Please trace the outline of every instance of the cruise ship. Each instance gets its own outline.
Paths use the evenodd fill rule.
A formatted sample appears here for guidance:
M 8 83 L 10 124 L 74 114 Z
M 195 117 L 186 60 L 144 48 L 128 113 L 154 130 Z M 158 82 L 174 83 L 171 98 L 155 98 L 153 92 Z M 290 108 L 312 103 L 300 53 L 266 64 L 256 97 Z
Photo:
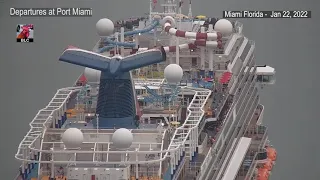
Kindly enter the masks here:
M 104 17 L 95 24 L 100 39 L 91 51 L 71 46 L 67 47 L 58 60 L 65 64 L 72 71 L 75 65 L 85 67 L 84 71 L 72 86 L 59 89 L 46 106 L 38 112 L 30 124 L 30 129 L 19 144 L 15 158 L 22 162 L 16 180 L 265 180 L 269 179 L 277 157 L 277 152 L 268 139 L 268 128 L 262 124 L 264 109 L 259 96 L 264 87 L 275 83 L 275 68 L 268 66 L 255 64 L 255 43 L 243 35 L 243 25 L 239 22 L 200 15 L 193 17 L 190 2 L 188 15 L 183 15 L 181 11 L 182 2 L 171 0 L 164 0 L 162 7 L 164 12 L 155 12 L 154 7 L 159 5 L 157 1 L 150 1 L 150 11 L 147 16 L 131 18 L 124 20 L 111 20 Z

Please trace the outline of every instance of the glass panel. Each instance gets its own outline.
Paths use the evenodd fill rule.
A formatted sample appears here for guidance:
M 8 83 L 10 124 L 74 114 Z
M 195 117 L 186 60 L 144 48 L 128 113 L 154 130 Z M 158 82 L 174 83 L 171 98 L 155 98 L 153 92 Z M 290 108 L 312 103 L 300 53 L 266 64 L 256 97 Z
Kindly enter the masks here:
M 262 82 L 262 75 L 258 75 L 257 77 L 257 81 L 260 82 Z
M 263 78 L 263 82 L 269 82 L 269 80 L 270 76 L 268 75 L 264 75 Z

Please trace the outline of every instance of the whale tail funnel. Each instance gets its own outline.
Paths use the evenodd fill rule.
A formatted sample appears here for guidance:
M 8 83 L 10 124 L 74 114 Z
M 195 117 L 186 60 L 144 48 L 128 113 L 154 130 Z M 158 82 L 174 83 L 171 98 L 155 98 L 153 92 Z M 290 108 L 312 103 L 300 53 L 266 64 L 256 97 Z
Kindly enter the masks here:
M 59 60 L 65 62 L 77 65 L 94 69 L 102 71 L 110 71 L 112 64 L 110 63 L 114 58 L 109 57 L 96 53 L 77 48 L 67 48 L 60 57 Z M 131 70 L 158 63 L 166 61 L 166 53 L 162 46 L 160 49 L 152 49 L 141 52 L 125 57 L 120 60 L 120 72 L 127 72 Z
M 138 127 L 135 107 L 136 108 L 134 93 L 135 90 L 132 81 L 131 76 L 129 71 L 138 68 L 166 61 L 166 53 L 162 46 L 160 49 L 152 49 L 122 58 L 116 57 L 108 57 L 92 52 L 76 48 L 69 48 L 64 51 L 59 60 L 65 62 L 94 69 L 101 71 L 101 75 L 99 87 L 99 92 L 96 113 L 99 114 L 99 128 L 104 128 L 108 129 L 113 128 L 125 128 L 132 129 Z M 97 127 L 97 121 L 92 121 L 93 125 Z

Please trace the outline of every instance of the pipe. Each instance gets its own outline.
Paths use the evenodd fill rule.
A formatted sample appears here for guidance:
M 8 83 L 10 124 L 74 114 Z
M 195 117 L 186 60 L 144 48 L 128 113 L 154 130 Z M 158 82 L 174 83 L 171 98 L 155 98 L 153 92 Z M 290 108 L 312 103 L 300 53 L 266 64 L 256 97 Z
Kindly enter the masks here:
M 111 49 L 115 46 L 131 47 L 135 47 L 137 45 L 134 43 L 130 42 L 117 42 L 112 40 L 108 38 L 103 39 L 110 45 L 103 47 L 98 50 L 99 53 L 102 53 Z M 124 36 L 130 36 L 138 34 L 141 34 L 149 32 L 155 28 L 155 27 L 159 25 L 159 20 L 154 20 L 149 27 L 145 28 L 145 29 L 129 31 L 128 32 L 124 32 Z
M 222 38 L 222 34 L 218 32 L 210 33 L 201 33 L 191 32 L 176 30 L 177 29 L 171 27 L 171 22 L 169 19 L 164 25 L 165 32 L 166 32 L 174 36 L 186 38 L 192 38 L 194 39 L 190 39 L 191 43 L 178 45 L 178 47 L 180 51 L 186 49 L 195 49 L 196 47 L 197 46 L 210 47 L 222 49 L 223 48 L 221 38 Z M 110 39 L 106 39 L 109 44 L 114 44 L 99 49 L 100 53 L 111 50 L 114 46 L 115 45 L 127 47 L 136 47 L 136 43 L 124 43 L 112 41 Z M 124 35 L 125 36 L 133 35 L 141 33 L 145 33 L 150 31 L 158 25 L 159 25 L 159 21 L 158 20 L 154 20 L 152 24 L 152 25 L 147 28 L 140 30 L 125 32 Z M 166 46 L 164 48 L 166 52 L 176 52 L 176 46 Z M 139 51 L 147 50 L 149 48 L 139 48 L 138 52 Z M 218 40 L 216 41 L 204 41 L 208 39 L 214 40 Z M 136 52 L 131 52 L 132 54 Z
M 177 30 L 176 29 L 171 27 L 171 23 L 170 18 L 169 19 L 168 17 L 163 20 L 167 20 L 164 26 L 165 31 L 174 36 L 186 38 L 192 38 L 194 39 L 189 39 L 190 43 L 186 44 L 182 44 L 178 45 L 179 51 L 186 49 L 194 49 L 198 46 L 206 47 L 210 47 L 222 49 L 223 48 L 222 41 L 220 40 L 222 37 L 221 33 L 218 32 L 214 33 L 203 33 L 189 32 Z M 176 52 L 176 46 L 167 46 L 163 49 L 167 52 Z M 139 48 L 138 51 L 143 51 L 149 49 L 147 48 Z M 206 41 L 206 39 L 212 39 L 212 40 L 216 39 L 218 41 Z M 184 35 L 182 37 L 181 33 L 182 34 Z M 133 52 L 131 53 L 136 53 L 134 52 Z
M 212 41 L 194 40 L 190 40 L 191 43 L 185 44 L 180 44 L 178 47 L 180 52 L 181 51 L 187 49 L 191 49 L 189 50 L 195 49 L 198 47 L 196 46 L 212 47 L 216 48 L 214 47 L 222 48 L 222 42 L 220 41 Z M 176 52 L 176 46 L 165 46 L 164 49 L 167 52 Z M 150 49 L 148 48 L 139 48 L 138 51 L 144 51 Z M 134 53 L 136 52 L 131 52 Z

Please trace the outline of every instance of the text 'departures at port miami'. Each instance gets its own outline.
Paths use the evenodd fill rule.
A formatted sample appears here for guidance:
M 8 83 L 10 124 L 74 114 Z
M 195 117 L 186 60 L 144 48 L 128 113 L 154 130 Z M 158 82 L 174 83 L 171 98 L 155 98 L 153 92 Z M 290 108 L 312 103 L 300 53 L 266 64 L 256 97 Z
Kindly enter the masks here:
M 283 10 L 279 11 L 223 11 L 223 18 L 311 18 L 311 11 L 301 10 Z
M 91 17 L 92 15 L 92 8 L 10 8 L 10 16 L 21 17 L 27 17 L 33 16 L 35 17 L 44 16 L 65 17 L 72 17 L 76 16 L 87 17 Z

